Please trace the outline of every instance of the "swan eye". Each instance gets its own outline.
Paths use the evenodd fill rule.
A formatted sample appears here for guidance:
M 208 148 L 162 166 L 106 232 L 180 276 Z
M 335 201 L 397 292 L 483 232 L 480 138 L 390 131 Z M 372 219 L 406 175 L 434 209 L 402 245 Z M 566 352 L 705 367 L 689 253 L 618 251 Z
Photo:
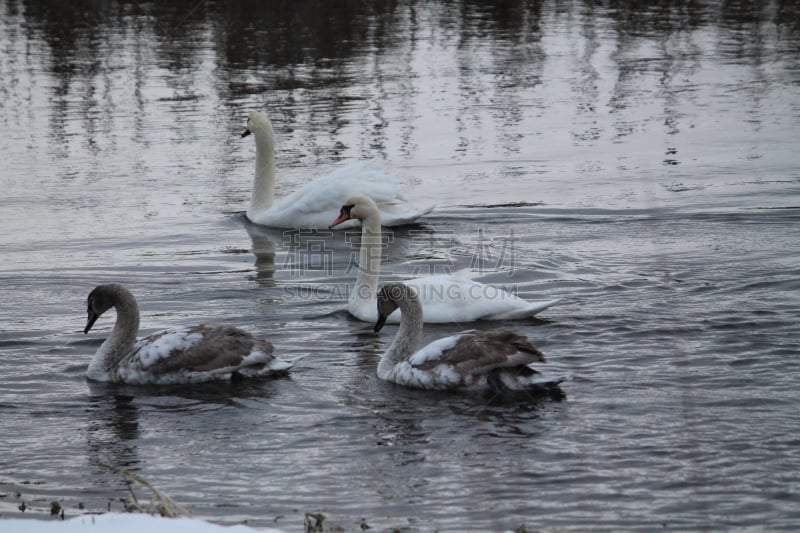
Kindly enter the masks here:
M 351 205 L 344 205 L 341 209 L 341 213 L 344 214 L 350 215 L 351 210 L 354 206 L 354 204 L 349 204 Z

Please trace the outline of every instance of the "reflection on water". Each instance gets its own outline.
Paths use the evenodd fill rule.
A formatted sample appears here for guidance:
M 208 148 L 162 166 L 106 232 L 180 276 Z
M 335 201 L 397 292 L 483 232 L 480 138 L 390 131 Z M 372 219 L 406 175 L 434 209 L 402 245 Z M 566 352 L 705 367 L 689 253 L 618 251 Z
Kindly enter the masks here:
M 141 437 L 138 419 L 138 409 L 132 396 L 113 394 L 105 384 L 90 383 L 91 394 L 87 410 L 88 414 L 88 423 L 86 431 L 87 456 L 94 475 L 92 479 L 97 483 L 100 475 L 102 479 L 101 489 L 119 488 L 121 482 L 119 474 L 123 469 L 137 470 L 139 462 L 137 440 Z
M 331 528 L 359 529 L 363 516 L 372 527 L 501 531 L 524 525 L 529 529 L 791 529 L 797 523 L 798 419 L 797 304 L 798 187 L 796 133 L 800 110 L 800 9 L 795 2 L 569 2 L 511 1 L 177 2 L 164 3 L 14 0 L 0 3 L 0 278 L 4 305 L 0 305 L 0 512 L 17 514 L 22 499 L 46 516 L 49 502 L 58 499 L 69 512 L 104 511 L 109 499 L 127 495 L 118 469 L 130 467 L 198 515 L 224 522 L 300 529 L 304 511 L 325 512 Z M 384 234 L 383 280 L 469 270 L 483 282 L 505 286 L 528 299 L 563 298 L 539 319 L 504 324 L 530 336 L 547 356 L 546 370 L 575 376 L 565 386 L 567 401 L 504 402 L 403 389 L 376 379 L 375 367 L 397 326 L 378 336 L 343 310 L 356 273 L 360 231 L 276 231 L 248 224 L 242 214 L 250 198 L 254 147 L 239 137 L 246 114 L 257 109 L 269 113 L 278 136 L 279 197 L 345 160 L 372 158 L 403 183 L 410 202 L 441 206 L 417 225 Z M 288 378 L 228 386 L 130 388 L 86 383 L 82 373 L 102 338 L 83 336 L 86 294 L 94 285 L 111 281 L 127 284 L 141 299 L 143 334 L 165 327 L 210 322 L 235 325 L 272 340 L 281 356 L 298 361 Z M 425 327 L 423 343 L 464 329 L 498 324 Z
M 554 171 L 604 176 L 659 165 L 697 165 L 691 141 L 707 132 L 703 110 L 712 96 L 715 111 L 730 113 L 730 122 L 719 115 L 715 131 L 731 136 L 724 129 L 735 122 L 755 136 L 744 155 L 752 161 L 766 156 L 762 122 L 781 117 L 768 111 L 798 81 L 792 52 L 800 49 L 800 15 L 792 1 L 767 4 L 698 2 L 688 9 L 684 2 L 628 2 L 616 10 L 579 2 L 557 7 L 537 2 L 397 2 L 209 3 L 189 1 L 161 5 L 120 2 L 107 4 L 33 1 L 5 4 L 3 75 L 7 100 L 6 117 L 18 128 L 28 125 L 28 143 L 40 141 L 31 132 L 46 129 L 49 142 L 42 154 L 63 180 L 100 183 L 110 164 L 144 182 L 170 168 L 150 130 L 165 127 L 165 138 L 188 158 L 212 155 L 219 170 L 231 167 L 231 140 L 220 130 L 213 140 L 222 146 L 213 153 L 196 142 L 205 125 L 196 123 L 202 117 L 229 129 L 254 107 L 269 109 L 281 138 L 280 166 L 308 168 L 356 156 L 418 162 L 507 158 L 493 169 L 466 167 L 459 176 L 440 168 L 442 185 L 424 183 L 429 192 L 451 191 L 461 180 L 478 184 L 498 177 L 520 188 L 533 173 L 544 172 L 542 157 L 552 158 Z M 609 156 L 589 150 L 574 168 L 565 157 L 564 144 L 600 148 L 611 142 Z M 709 93 L 705 80 L 732 76 Z M 404 170 L 404 177 L 416 185 L 426 181 Z M 478 194 L 497 196 L 497 192 L 480 184 Z M 5 139 L 1 148 L 12 152 L 16 141 Z M 542 194 L 551 204 L 560 196 Z M 169 122 L 160 121 L 159 113 L 169 113 Z M 48 112 L 46 124 L 37 115 Z
M 244 220 L 243 224 L 252 242 L 251 251 L 255 257 L 255 280 L 258 285 L 264 287 L 274 286 L 275 260 L 276 241 L 277 237 L 283 237 L 283 232 L 260 226 Z

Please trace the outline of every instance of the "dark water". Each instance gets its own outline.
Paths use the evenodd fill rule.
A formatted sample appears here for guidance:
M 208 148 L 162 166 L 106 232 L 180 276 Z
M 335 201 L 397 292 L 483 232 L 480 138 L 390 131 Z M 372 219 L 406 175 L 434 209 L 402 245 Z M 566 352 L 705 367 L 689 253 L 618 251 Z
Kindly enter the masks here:
M 33 2 L 0 3 L 0 295 L 0 512 L 3 517 L 44 516 L 58 499 L 68 515 L 121 508 L 127 491 L 119 470 L 132 469 L 203 519 L 302 530 L 304 512 L 323 512 L 330 526 L 452 530 L 550 529 L 603 530 L 796 529 L 800 521 L 800 156 L 800 9 L 796 2 L 498 2 L 435 2 L 129 3 Z M 405 390 L 376 380 L 375 365 L 397 327 L 389 326 L 378 336 L 343 312 L 356 252 L 354 235 L 265 230 L 245 223 L 255 155 L 252 140 L 238 138 L 249 110 L 267 110 L 278 134 L 278 195 L 346 161 L 372 157 L 405 184 L 408 199 L 441 206 L 420 225 L 395 231 L 387 244 L 386 279 L 469 268 L 484 282 L 504 285 L 529 299 L 564 298 L 537 320 L 477 326 L 511 326 L 531 337 L 548 357 L 547 368 L 572 375 L 565 402 L 490 403 L 478 398 Z M 133 388 L 87 383 L 82 372 L 113 322 L 113 313 L 84 337 L 85 297 L 94 284 L 124 282 L 140 299 L 143 332 L 206 321 L 235 324 L 271 339 L 285 357 L 301 358 L 290 378 L 232 386 Z M 426 327 L 426 341 L 462 329 L 459 324 Z

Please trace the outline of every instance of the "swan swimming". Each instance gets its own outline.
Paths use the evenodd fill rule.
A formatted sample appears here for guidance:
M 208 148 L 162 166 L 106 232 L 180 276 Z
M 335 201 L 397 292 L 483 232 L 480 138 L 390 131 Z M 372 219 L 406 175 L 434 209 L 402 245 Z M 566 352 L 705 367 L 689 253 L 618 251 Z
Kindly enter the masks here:
M 90 380 L 138 385 L 149 384 L 174 384 L 237 379 L 247 377 L 268 376 L 285 374 L 293 365 L 273 355 L 273 347 L 270 342 L 257 338 L 238 328 L 227 326 L 197 325 L 160 331 L 137 341 L 140 315 L 137 303 L 132 293 L 122 285 L 113 283 L 96 286 L 87 297 L 88 319 L 83 333 L 88 333 L 101 315 L 113 306 L 117 314 L 116 321 L 110 334 L 93 356 L 86 373 Z
M 377 297 L 378 318 L 374 327 L 376 333 L 380 331 L 388 318 L 399 308 L 403 312 L 399 328 L 391 344 L 381 358 L 377 370 L 378 377 L 407 387 L 438 390 L 489 391 L 499 394 L 522 392 L 541 394 L 560 399 L 565 396 L 558 385 L 566 378 L 545 376 L 528 365 L 545 361 L 543 354 L 525 337 L 504 328 L 486 331 L 471 330 L 436 340 L 418 349 L 423 327 L 423 308 L 414 288 L 400 283 L 392 283 L 382 286 Z
M 527 301 L 502 289 L 474 281 L 459 275 L 442 274 L 406 280 L 405 284 L 414 287 L 424 309 L 424 320 L 428 323 L 466 322 L 484 319 L 520 319 L 530 317 L 558 302 L 558 299 L 543 301 Z M 357 276 L 348 301 L 348 312 L 361 321 L 373 322 L 377 319 L 376 302 L 381 261 L 381 214 L 374 201 L 366 195 L 357 195 L 346 200 L 340 211 L 340 215 L 331 223 L 331 228 L 351 219 L 359 219 L 362 223 L 362 234 Z M 388 319 L 392 322 L 399 322 L 401 313 L 395 313 Z
M 249 220 L 260 225 L 282 228 L 328 229 L 329 212 L 337 210 L 344 200 L 360 191 L 364 191 L 374 198 L 381 212 L 384 225 L 393 226 L 409 224 L 432 210 L 434 206 L 415 207 L 408 204 L 399 193 L 399 184 L 375 168 L 371 161 L 360 161 L 339 168 L 327 175 L 317 178 L 277 201 L 274 196 L 275 176 L 276 171 L 274 135 L 271 123 L 264 113 L 255 111 L 250 113 L 242 137 L 252 134 L 255 138 L 256 148 L 255 174 L 250 205 L 246 213 Z

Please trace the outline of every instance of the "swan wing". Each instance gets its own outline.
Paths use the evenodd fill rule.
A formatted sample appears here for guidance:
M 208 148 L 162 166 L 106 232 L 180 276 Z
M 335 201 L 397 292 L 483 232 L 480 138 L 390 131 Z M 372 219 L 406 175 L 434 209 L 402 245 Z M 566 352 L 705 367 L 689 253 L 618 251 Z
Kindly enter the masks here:
M 445 275 L 436 275 L 408 280 L 402 282 L 416 289 L 419 298 L 423 307 L 423 319 L 425 323 L 448 323 L 487 320 L 521 319 L 534 316 L 538 313 L 558 303 L 560 299 L 528 301 L 499 288 L 470 280 L 461 276 Z M 360 320 L 374 323 L 377 318 L 376 302 L 372 299 L 360 298 L 352 298 L 348 303 L 348 311 Z M 387 318 L 388 323 L 400 323 L 402 312 L 398 309 Z
M 431 210 L 432 206 L 414 209 L 400 195 L 400 184 L 387 176 L 377 168 L 372 160 L 351 163 L 343 166 L 302 186 L 284 197 L 276 199 L 272 207 L 260 213 L 247 214 L 253 222 L 274 227 L 297 228 L 322 228 L 327 229 L 347 198 L 358 195 L 367 195 L 375 201 L 379 208 L 385 225 L 407 224 Z M 358 222 L 346 223 L 341 227 L 356 227 Z
M 435 207 L 435 205 L 428 205 L 413 209 L 405 205 L 395 207 L 393 206 L 387 206 L 383 207 L 379 205 L 381 209 L 381 225 L 390 227 L 397 226 L 407 225 L 415 223 L 417 219 L 431 212 Z
M 558 302 L 558 300 L 540 301 L 527 301 L 503 289 L 471 280 L 462 276 L 446 275 L 437 275 L 405 281 L 406 284 L 415 288 L 422 304 L 425 323 L 440 323 L 470 321 L 485 319 L 514 319 L 532 316 Z
M 535 362 L 544 362 L 544 355 L 525 337 L 504 328 L 488 331 L 469 331 L 435 342 L 436 346 L 429 345 L 415 353 L 408 361 L 419 370 L 426 371 L 441 365 L 451 366 L 459 375 L 474 375 L 485 374 L 496 368 L 510 368 L 528 365 Z M 446 339 L 446 343 L 440 342 Z
M 193 374 L 209 376 L 215 374 L 225 374 L 246 369 L 248 374 L 252 374 L 268 370 L 277 371 L 287 369 L 281 364 L 276 365 L 272 345 L 267 341 L 255 338 L 239 328 L 201 325 L 191 327 L 162 331 L 141 339 L 129 355 L 124 358 L 117 369 L 117 373 L 128 383 L 155 382 L 163 381 L 164 377 L 177 374 L 188 376 Z

